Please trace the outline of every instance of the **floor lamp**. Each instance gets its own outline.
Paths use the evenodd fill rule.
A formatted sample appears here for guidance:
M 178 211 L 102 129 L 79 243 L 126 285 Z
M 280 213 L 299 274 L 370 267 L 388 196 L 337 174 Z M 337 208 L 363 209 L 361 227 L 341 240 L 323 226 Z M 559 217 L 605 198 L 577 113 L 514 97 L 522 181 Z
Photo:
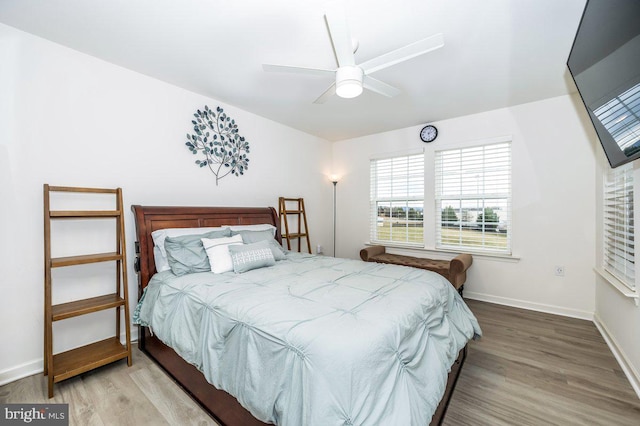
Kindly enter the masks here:
M 333 189 L 333 257 L 336 257 L 336 189 L 338 181 L 336 177 L 332 177 Z

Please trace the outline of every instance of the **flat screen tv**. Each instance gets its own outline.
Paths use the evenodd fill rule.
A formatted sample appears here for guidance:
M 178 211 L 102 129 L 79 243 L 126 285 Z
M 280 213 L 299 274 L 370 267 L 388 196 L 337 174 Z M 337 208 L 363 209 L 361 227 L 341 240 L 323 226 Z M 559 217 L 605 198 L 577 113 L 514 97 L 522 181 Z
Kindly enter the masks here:
M 588 0 L 568 59 L 567 65 L 588 112 L 612 169 L 640 157 L 640 0 Z

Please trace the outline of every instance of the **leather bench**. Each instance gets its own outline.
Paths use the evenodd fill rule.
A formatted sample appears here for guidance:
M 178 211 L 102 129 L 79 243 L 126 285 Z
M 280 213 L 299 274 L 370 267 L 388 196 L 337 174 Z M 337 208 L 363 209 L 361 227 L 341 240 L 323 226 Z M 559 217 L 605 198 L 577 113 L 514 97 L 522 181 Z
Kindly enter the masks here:
M 361 249 L 360 256 L 363 261 L 401 265 L 428 270 L 438 273 L 449 280 L 449 281 L 462 296 L 463 288 L 466 279 L 466 272 L 473 262 L 471 254 L 461 254 L 450 260 L 439 260 L 386 253 L 385 246 L 371 246 Z

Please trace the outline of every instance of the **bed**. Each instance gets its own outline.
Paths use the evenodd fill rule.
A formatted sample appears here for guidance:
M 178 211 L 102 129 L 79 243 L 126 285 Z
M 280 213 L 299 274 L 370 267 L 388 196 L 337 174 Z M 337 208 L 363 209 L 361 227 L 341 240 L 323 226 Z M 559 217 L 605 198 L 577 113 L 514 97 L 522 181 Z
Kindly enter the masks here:
M 139 299 L 145 299 L 147 316 L 139 330 L 139 348 L 158 364 L 222 425 L 315 424 L 322 418 L 322 424 L 375 424 L 392 419 L 404 418 L 403 410 L 411 411 L 412 424 L 440 424 L 466 356 L 466 341 L 481 334 L 474 317 L 448 282 L 435 274 L 406 267 L 292 253 L 274 266 L 241 274 L 196 273 L 174 278 L 171 272 L 156 272 L 152 231 L 169 228 L 194 228 L 270 224 L 275 228 L 274 239 L 281 243 L 278 215 L 273 208 L 193 207 L 153 207 L 133 205 L 137 239 L 136 244 Z M 423 290 L 425 300 L 431 300 L 423 281 L 431 279 L 445 302 L 434 302 L 437 310 L 447 312 L 442 318 L 429 313 L 420 324 L 434 323 L 432 333 L 413 333 L 404 340 L 417 342 L 421 356 L 414 359 L 406 355 L 407 347 L 403 340 L 390 354 L 369 342 L 378 340 L 371 330 L 396 330 L 408 314 L 401 313 L 394 320 L 385 322 L 367 310 L 372 304 L 394 313 L 399 301 L 410 306 Z M 187 296 L 184 300 L 199 300 L 196 307 L 183 303 L 185 312 L 199 312 L 196 320 L 182 318 L 187 314 L 165 307 L 165 293 L 182 295 L 193 288 L 204 289 L 206 296 Z M 243 330 L 228 348 L 219 342 L 183 342 L 183 334 L 225 336 L 238 329 Z M 169 313 L 188 324 L 180 334 L 152 318 L 168 317 Z M 380 375 L 384 383 L 369 383 L 363 378 L 368 370 L 373 375 L 388 362 L 392 367 L 388 374 Z M 434 373 L 413 364 L 428 356 L 441 361 Z M 454 337 L 439 346 L 431 343 L 423 347 L 426 338 L 437 343 L 447 331 Z M 437 396 L 427 396 L 424 386 L 427 381 L 433 381 Z M 336 296 L 331 307 L 318 307 L 318 300 Z M 333 354 L 347 346 L 355 348 L 351 355 Z M 307 328 L 313 332 L 313 337 L 300 337 L 298 331 Z M 381 279 L 374 291 L 360 287 Z M 286 282 L 278 274 L 297 277 L 295 283 Z M 335 382 L 346 382 L 350 392 L 334 386 Z M 372 294 L 360 303 L 362 289 Z M 392 287 L 398 289 L 400 296 L 385 292 Z M 296 326 L 290 326 L 288 315 L 294 316 Z M 207 347 L 203 353 L 196 353 L 195 347 Z M 227 322 L 243 326 L 223 328 Z M 336 325 L 335 316 L 348 325 Z M 395 375 L 402 380 L 387 383 Z M 246 317 L 247 312 L 259 312 L 253 317 Z M 248 347 L 237 346 L 244 338 Z M 366 275 L 365 284 L 355 280 Z M 393 299 L 388 306 L 379 301 Z M 275 389 L 272 395 L 266 395 L 269 388 Z M 290 364 L 277 364 L 277 358 Z M 333 285 L 338 281 L 352 285 Z M 381 354 L 383 362 L 373 357 Z M 357 315 L 365 319 L 355 322 Z

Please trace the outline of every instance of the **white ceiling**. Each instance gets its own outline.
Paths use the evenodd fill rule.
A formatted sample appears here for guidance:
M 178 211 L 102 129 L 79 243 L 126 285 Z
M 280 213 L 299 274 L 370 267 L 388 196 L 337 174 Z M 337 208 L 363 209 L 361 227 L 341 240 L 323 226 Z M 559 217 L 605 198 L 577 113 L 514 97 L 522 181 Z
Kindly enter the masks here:
M 267 63 L 333 69 L 337 66 L 323 17 L 324 0 L 0 0 L 0 22 L 53 41 L 77 50 L 332 141 L 392 130 L 566 94 L 575 91 L 566 67 L 566 62 L 586 0 L 344 0 L 351 33 L 361 43 L 356 55 L 357 63 L 437 33 L 443 33 L 445 41 L 443 48 L 375 73 L 374 77 L 401 89 L 403 93 L 395 98 L 387 98 L 368 91 L 353 99 L 332 98 L 324 104 L 312 103 L 332 82 L 325 77 L 264 72 L 260 64 Z

